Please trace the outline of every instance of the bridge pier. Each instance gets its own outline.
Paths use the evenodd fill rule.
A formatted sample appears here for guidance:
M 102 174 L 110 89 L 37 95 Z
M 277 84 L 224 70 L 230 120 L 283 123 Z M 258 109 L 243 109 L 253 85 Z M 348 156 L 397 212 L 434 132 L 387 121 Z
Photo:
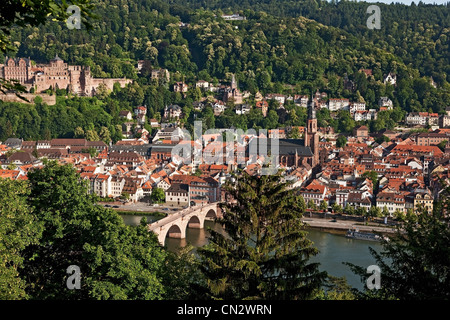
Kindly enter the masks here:
M 182 237 L 182 233 L 180 232 L 168 232 L 167 237 L 171 238 L 182 239 L 186 237 Z
M 187 227 L 190 228 L 197 229 L 201 229 L 204 227 L 199 223 L 189 223 Z

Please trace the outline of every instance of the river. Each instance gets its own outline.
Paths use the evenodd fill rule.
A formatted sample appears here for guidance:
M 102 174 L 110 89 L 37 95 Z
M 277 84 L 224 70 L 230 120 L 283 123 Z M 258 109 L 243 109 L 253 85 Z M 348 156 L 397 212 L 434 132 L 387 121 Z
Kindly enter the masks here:
M 350 285 L 361 290 L 363 287 L 359 277 L 352 273 L 349 267 L 341 263 L 344 262 L 350 262 L 357 265 L 366 267 L 375 263 L 375 259 L 370 255 L 369 246 L 377 251 L 381 251 L 381 245 L 376 242 L 361 240 L 348 239 L 341 235 L 324 232 L 311 229 L 308 232 L 307 238 L 311 240 L 319 251 L 318 255 L 312 258 L 311 261 L 320 263 L 320 270 L 325 271 L 334 276 L 341 277 L 345 277 Z M 170 251 L 175 251 L 189 243 L 195 247 L 199 247 L 207 244 L 207 238 L 208 234 L 207 229 L 209 227 L 220 232 L 221 226 L 211 221 L 205 221 L 205 229 L 194 229 L 188 228 L 186 234 L 186 239 L 182 239 L 166 238 L 165 245 Z M 137 225 L 143 216 L 122 216 L 126 225 Z M 149 216 L 147 221 L 158 219 L 158 218 Z

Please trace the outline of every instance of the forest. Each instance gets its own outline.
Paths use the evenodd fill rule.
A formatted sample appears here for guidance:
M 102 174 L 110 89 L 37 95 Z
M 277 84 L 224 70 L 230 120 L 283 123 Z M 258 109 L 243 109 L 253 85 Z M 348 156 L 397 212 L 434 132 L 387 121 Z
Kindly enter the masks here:
M 94 0 L 95 12 L 101 19 L 92 19 L 93 30 L 69 30 L 63 22 L 50 22 L 40 26 L 13 29 L 11 37 L 17 52 L 8 52 L 8 56 L 27 57 L 38 63 L 48 63 L 56 54 L 70 64 L 90 66 L 93 77 L 127 77 L 136 81 L 125 89 L 115 88 L 114 92 L 102 94 L 94 98 L 60 97 L 56 106 L 22 105 L 15 103 L 0 103 L 0 140 L 14 135 L 28 139 L 75 136 L 75 128 L 81 127 L 83 131 L 108 129 L 113 142 L 120 139 L 118 111 L 147 105 L 149 118 L 160 119 L 165 106 L 176 102 L 183 107 L 183 122 L 188 128 L 194 119 L 205 119 L 204 129 L 214 127 L 265 128 L 269 129 L 289 125 L 303 125 L 307 115 L 302 108 L 287 104 L 285 112 L 270 105 L 268 115 L 265 119 L 259 110 L 253 110 L 250 114 L 239 116 L 230 111 L 215 118 L 210 107 L 200 112 L 193 110 L 193 102 L 207 94 L 191 89 L 185 98 L 171 90 L 173 82 L 183 80 L 191 86 L 199 80 L 228 84 L 233 72 L 241 89 L 256 93 L 310 94 L 319 89 L 334 98 L 348 98 L 352 101 L 364 101 L 369 108 L 377 108 L 379 97 L 388 96 L 393 102 L 395 108 L 379 120 L 368 123 L 371 129 L 393 127 L 410 111 L 423 111 L 443 113 L 450 104 L 450 93 L 449 6 L 426 5 L 422 3 L 410 6 L 380 4 L 382 15 L 382 29 L 370 31 L 366 26 L 366 4 L 344 1 L 244 1 L 238 0 L 226 1 Z M 151 82 L 147 73 L 137 74 L 137 60 L 149 60 L 154 68 L 167 68 L 171 75 L 170 83 L 160 84 Z M 331 125 L 339 132 L 345 132 L 355 124 L 348 113 L 335 120 L 324 109 L 319 118 L 320 125 Z M 242 21 L 226 21 L 220 15 L 238 13 L 247 18 Z M 383 77 L 390 72 L 397 75 L 397 85 L 383 84 Z M 345 76 L 355 84 L 351 91 L 343 85 Z M 372 76 L 366 77 L 361 69 L 372 69 Z M 94 116 L 82 110 L 93 110 Z M 437 86 L 431 85 L 431 76 Z

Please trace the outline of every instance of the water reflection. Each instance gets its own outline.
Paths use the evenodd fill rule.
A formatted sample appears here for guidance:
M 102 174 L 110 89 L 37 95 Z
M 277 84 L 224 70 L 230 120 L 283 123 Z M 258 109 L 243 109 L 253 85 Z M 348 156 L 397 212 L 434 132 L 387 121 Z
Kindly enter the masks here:
M 350 262 L 365 267 L 375 264 L 375 259 L 370 255 L 369 246 L 377 251 L 381 251 L 381 245 L 376 242 L 361 240 L 349 239 L 342 235 L 335 234 L 314 230 L 308 230 L 307 238 L 313 242 L 315 247 L 319 250 L 319 254 L 311 259 L 312 262 L 320 262 L 320 271 L 325 271 L 334 276 L 341 277 L 345 277 L 350 285 L 362 290 L 363 285 L 360 281 L 360 278 L 351 272 L 348 266 L 342 264 L 342 262 Z M 211 221 L 205 221 L 205 229 L 199 229 L 187 228 L 186 235 L 186 239 L 165 238 L 165 247 L 172 252 L 176 252 L 189 243 L 195 247 L 201 247 L 208 243 L 208 227 L 220 232 L 224 232 L 221 226 Z M 138 225 L 143 216 L 124 216 L 125 223 L 131 225 Z

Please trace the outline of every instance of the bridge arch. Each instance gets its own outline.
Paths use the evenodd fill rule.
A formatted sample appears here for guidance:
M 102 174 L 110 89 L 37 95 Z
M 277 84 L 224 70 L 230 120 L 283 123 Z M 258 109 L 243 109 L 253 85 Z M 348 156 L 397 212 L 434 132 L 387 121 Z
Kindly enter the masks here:
M 217 213 L 215 208 L 211 208 L 206 212 L 205 219 L 210 220 L 212 220 L 218 217 Z
M 199 229 L 203 228 L 204 224 L 204 219 L 200 218 L 196 215 L 192 215 L 189 219 L 186 226 L 188 228 L 194 228 Z
M 177 223 L 174 223 L 168 228 L 166 233 L 163 239 L 165 240 L 166 237 L 172 238 L 176 238 L 181 239 L 185 238 L 186 229 L 181 226 Z

